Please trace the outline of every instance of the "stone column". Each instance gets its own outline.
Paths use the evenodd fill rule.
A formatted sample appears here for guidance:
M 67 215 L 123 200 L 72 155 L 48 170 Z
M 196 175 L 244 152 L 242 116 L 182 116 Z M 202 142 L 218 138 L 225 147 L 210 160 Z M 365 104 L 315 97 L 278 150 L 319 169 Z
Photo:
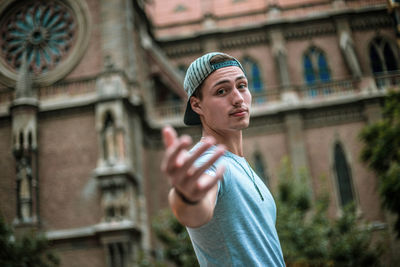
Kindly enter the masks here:
M 280 83 L 282 86 L 287 87 L 291 85 L 291 83 L 288 64 L 287 59 L 287 53 L 285 44 L 285 40 L 283 34 L 281 30 L 272 30 L 270 33 L 270 38 L 272 46 L 272 53 L 274 57 L 277 68 L 279 72 L 278 74 Z
M 129 78 L 133 79 L 137 70 L 137 67 L 135 51 L 135 42 L 133 36 L 134 16 L 134 12 L 131 1 L 127 0 L 114 0 L 116 1 L 100 0 L 101 14 L 101 26 L 102 50 L 103 58 L 116 69 L 125 71 Z
M 33 89 L 31 75 L 26 59 L 24 54 L 16 85 L 16 97 L 10 106 L 10 110 L 12 121 L 13 152 L 15 159 L 16 166 L 17 208 L 17 217 L 15 221 L 18 224 L 27 224 L 31 226 L 39 222 L 39 192 L 38 169 L 37 149 L 38 145 L 37 138 L 37 116 L 39 105 L 35 90 Z
M 305 143 L 304 133 L 303 128 L 303 119 L 301 114 L 296 111 L 286 113 L 284 120 L 286 128 L 287 139 L 287 143 L 290 156 L 290 159 L 295 177 L 299 178 L 302 173 L 308 174 L 308 170 L 309 166 L 307 158 L 307 153 Z

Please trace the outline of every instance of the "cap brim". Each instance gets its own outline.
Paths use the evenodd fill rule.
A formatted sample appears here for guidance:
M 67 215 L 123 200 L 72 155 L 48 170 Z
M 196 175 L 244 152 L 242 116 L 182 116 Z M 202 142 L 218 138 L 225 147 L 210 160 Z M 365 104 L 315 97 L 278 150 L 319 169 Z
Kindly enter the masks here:
M 184 123 L 187 125 L 200 125 L 201 123 L 201 122 L 200 118 L 198 114 L 192 110 L 190 103 L 188 100 L 186 110 L 184 116 Z

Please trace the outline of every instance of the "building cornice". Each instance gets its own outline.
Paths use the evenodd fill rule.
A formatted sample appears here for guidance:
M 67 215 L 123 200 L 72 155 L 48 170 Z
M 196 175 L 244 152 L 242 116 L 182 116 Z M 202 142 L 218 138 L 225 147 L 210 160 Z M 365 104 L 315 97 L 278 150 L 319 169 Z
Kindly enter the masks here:
M 191 33 L 179 35 L 172 35 L 159 37 L 155 38 L 161 43 L 176 42 L 193 39 L 218 34 L 226 34 L 260 29 L 261 28 L 267 30 L 271 27 L 276 28 L 284 27 L 287 28 L 294 25 L 315 23 L 320 20 L 328 20 L 346 16 L 351 18 L 355 15 L 365 15 L 369 13 L 374 13 L 370 16 L 375 19 L 368 20 L 369 24 L 369 27 L 384 26 L 390 26 L 389 21 L 391 17 L 385 16 L 377 17 L 375 13 L 378 12 L 387 12 L 387 8 L 386 5 L 378 5 L 376 6 L 362 7 L 357 9 L 351 8 L 332 10 L 301 17 L 281 17 L 277 16 L 276 18 L 268 19 L 266 21 L 242 26 L 238 26 L 215 29 L 216 28 L 197 31 L 195 33 Z M 169 29 L 167 28 L 179 27 L 187 25 L 185 22 L 181 24 L 176 24 L 166 25 L 162 27 L 155 27 L 155 31 Z M 363 25 L 366 23 L 359 22 L 354 24 L 355 28 L 358 25 Z M 215 17 L 215 20 L 220 20 L 224 17 Z M 189 23 L 193 25 L 193 22 Z

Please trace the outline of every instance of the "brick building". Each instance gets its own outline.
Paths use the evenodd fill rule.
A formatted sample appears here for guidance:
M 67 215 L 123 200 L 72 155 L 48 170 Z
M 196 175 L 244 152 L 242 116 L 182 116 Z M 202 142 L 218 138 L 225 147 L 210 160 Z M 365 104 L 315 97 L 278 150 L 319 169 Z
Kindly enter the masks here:
M 0 3 L 0 180 L 0 213 L 19 231 L 29 228 L 40 229 L 53 242 L 63 266 L 132 266 L 140 251 L 156 250 L 157 246 L 149 226 L 155 213 L 166 206 L 168 186 L 161 176 L 159 166 L 163 151 L 160 136 L 160 128 L 167 123 L 172 125 L 181 133 L 188 133 L 198 140 L 201 129 L 184 127 L 182 120 L 183 107 L 186 100 L 182 85 L 182 74 L 192 60 L 205 52 L 219 50 L 237 57 L 245 66 L 253 96 L 251 127 L 245 131 L 244 152 L 251 164 L 273 191 L 276 187 L 280 162 L 288 156 L 297 172 L 308 171 L 310 190 L 315 195 L 325 187 L 330 191 L 329 216 L 339 216 L 342 206 L 354 200 L 360 215 L 379 231 L 389 232 L 388 255 L 394 259 L 397 246 L 391 228 L 391 218 L 381 209 L 376 176 L 359 161 L 361 145 L 357 135 L 364 126 L 379 119 L 382 99 L 389 89 L 398 88 L 399 51 L 396 42 L 396 30 L 385 0 L 217 0 L 176 0 L 130 1 L 80 0 L 24 1 L 7 0 Z

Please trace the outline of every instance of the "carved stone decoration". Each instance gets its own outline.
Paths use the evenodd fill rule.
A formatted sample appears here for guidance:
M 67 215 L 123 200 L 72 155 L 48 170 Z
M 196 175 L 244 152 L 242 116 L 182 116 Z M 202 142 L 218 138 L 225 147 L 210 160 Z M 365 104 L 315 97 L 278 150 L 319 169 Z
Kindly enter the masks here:
M 338 20 L 337 23 L 339 42 L 340 40 L 340 47 L 341 49 L 347 64 L 353 76 L 353 77 L 358 78 L 362 76 L 362 72 L 361 69 L 355 50 L 353 40 L 351 36 L 351 31 L 350 26 L 347 20 Z
M 16 182 L 17 214 L 16 223 L 33 223 L 37 222 L 38 216 L 38 206 L 37 159 L 37 123 L 38 101 L 32 86 L 32 81 L 25 51 L 22 56 L 21 69 L 20 67 L 16 88 L 16 96 L 11 105 L 10 109 L 12 120 L 13 152 L 15 158 L 16 174 Z
M 0 82 L 8 86 L 14 86 L 18 76 L 18 71 L 21 67 L 25 55 L 29 71 L 36 75 L 33 80 L 37 85 L 44 86 L 49 85 L 60 79 L 70 72 L 75 65 L 80 61 L 85 50 L 88 45 L 90 36 L 90 27 L 87 8 L 84 1 L 72 0 L 65 1 L 55 0 L 47 1 L 41 0 L 37 1 L 31 0 L 26 1 L 4 0 L 0 4 Z
M 33 90 L 31 78 L 31 75 L 27 61 L 27 54 L 24 52 L 22 59 L 21 67 L 19 72 L 18 79 L 16 85 L 16 98 L 28 98 L 33 97 Z
M 181 57 L 187 55 L 191 55 L 201 53 L 203 49 L 200 42 L 188 42 L 183 44 L 179 44 L 173 43 L 164 45 L 163 49 L 168 57 L 172 58 L 177 57 Z
M 16 169 L 17 177 L 17 200 L 18 206 L 17 213 L 18 219 L 22 222 L 27 222 L 31 220 L 33 213 L 32 209 L 32 205 L 33 199 L 32 194 L 33 188 L 32 190 L 33 181 L 31 164 L 31 160 L 29 156 L 24 156 L 20 157 L 22 158 L 17 159 L 17 165 Z
M 387 14 L 387 10 L 383 10 L 381 14 L 375 14 L 371 16 L 354 16 L 355 18 L 350 20 L 350 27 L 352 31 L 360 31 L 364 30 L 368 31 L 372 29 L 389 28 L 393 28 L 394 24 L 391 18 Z
M 286 50 L 284 37 L 282 32 L 280 31 L 271 31 L 270 33 L 270 37 L 272 44 L 272 51 L 276 64 L 277 67 L 279 71 L 279 79 L 282 85 L 285 86 L 289 86 L 291 82 L 290 83 L 289 67 L 287 61 L 287 52 Z
M 285 29 L 283 34 L 286 40 L 301 39 L 308 39 L 312 37 L 324 35 L 330 35 L 335 33 L 336 31 L 334 24 L 329 22 L 323 22 L 323 21 L 316 24 L 308 25 L 302 25 L 290 27 L 289 29 Z
M 240 48 L 263 44 L 268 43 L 269 39 L 267 35 L 263 32 L 256 32 L 258 33 L 247 34 L 238 36 L 236 35 L 232 37 L 227 37 L 220 40 L 219 49 L 223 50 L 236 48 L 240 47 Z
M 360 65 L 355 52 L 354 45 L 352 40 L 347 32 L 341 32 L 340 37 L 340 46 L 344 55 L 345 55 L 345 59 L 352 73 L 353 77 L 354 77 L 358 78 L 362 76 L 361 69 Z
M 96 86 L 98 95 L 102 98 L 113 97 L 117 97 L 126 96 L 128 93 L 128 89 L 126 81 L 125 81 L 121 75 L 114 75 L 112 73 L 108 74 L 107 74 L 102 77 L 98 79 Z M 112 63 L 108 63 L 111 64 L 112 66 Z
M 115 175 L 109 176 L 99 177 L 100 181 L 101 195 L 101 204 L 103 212 L 103 222 L 113 222 L 125 220 L 136 220 L 135 206 L 136 200 L 135 202 L 133 191 L 133 185 L 127 177 L 122 175 Z
M 112 166 L 120 164 L 127 164 L 127 152 L 125 148 L 126 144 L 125 130 L 121 111 L 120 106 L 115 103 L 109 103 L 109 104 L 98 109 L 101 114 L 99 117 L 101 120 L 98 127 L 99 131 L 100 149 L 99 167 L 103 167 Z
M 103 147 L 104 154 L 103 156 L 105 161 L 111 165 L 115 162 L 117 158 L 116 143 L 116 133 L 114 122 L 110 114 L 108 113 L 104 124 L 104 128 L 102 133 Z

